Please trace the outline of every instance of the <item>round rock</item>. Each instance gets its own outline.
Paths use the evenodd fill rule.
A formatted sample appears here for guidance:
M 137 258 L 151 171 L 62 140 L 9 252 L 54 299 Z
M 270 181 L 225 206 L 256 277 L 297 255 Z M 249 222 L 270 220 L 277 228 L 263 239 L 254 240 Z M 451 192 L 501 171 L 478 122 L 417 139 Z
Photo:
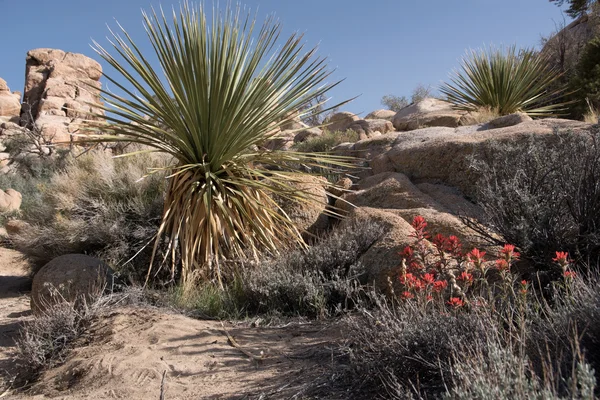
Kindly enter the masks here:
M 67 254 L 53 259 L 40 269 L 33 279 L 31 294 L 31 308 L 34 313 L 42 313 L 54 304 L 64 301 L 80 304 L 84 301 L 88 302 L 101 295 L 105 288 L 112 280 L 112 271 L 106 263 L 96 258 L 81 254 Z

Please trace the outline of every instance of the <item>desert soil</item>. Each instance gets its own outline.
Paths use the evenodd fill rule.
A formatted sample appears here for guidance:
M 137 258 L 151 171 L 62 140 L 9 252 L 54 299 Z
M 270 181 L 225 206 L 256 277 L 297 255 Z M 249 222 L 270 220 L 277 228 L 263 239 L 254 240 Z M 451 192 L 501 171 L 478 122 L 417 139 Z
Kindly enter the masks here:
M 77 343 L 64 364 L 44 372 L 38 382 L 24 393 L 0 387 L 0 398 L 13 399 L 165 399 L 283 399 L 297 396 L 330 366 L 336 338 L 340 337 L 339 326 L 329 324 L 292 322 L 278 327 L 252 327 L 248 324 L 222 323 L 218 321 L 199 320 L 149 307 L 127 307 L 108 311 L 94 322 L 88 331 Z M 26 276 L 25 266 L 15 251 L 0 248 L 0 376 L 8 377 L 14 374 L 15 339 L 20 325 L 31 317 L 27 292 L 30 283 Z

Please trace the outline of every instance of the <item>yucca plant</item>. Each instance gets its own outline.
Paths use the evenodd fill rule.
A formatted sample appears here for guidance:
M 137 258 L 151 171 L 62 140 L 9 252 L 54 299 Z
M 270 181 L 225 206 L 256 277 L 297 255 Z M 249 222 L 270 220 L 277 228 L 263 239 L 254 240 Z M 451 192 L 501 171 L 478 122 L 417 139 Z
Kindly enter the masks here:
M 476 111 L 483 108 L 493 110 L 501 115 L 506 115 L 517 112 L 524 112 L 533 117 L 545 117 L 557 115 L 564 111 L 565 102 L 558 101 L 564 94 L 564 88 L 550 89 L 556 87 L 555 83 L 561 75 L 558 71 L 548 67 L 545 58 L 532 50 L 517 50 L 514 45 L 505 49 L 491 47 L 479 50 L 469 50 L 461 63 L 461 71 L 454 71 L 451 75 L 451 83 L 445 83 L 441 86 L 440 90 L 457 109 L 468 111 Z
M 155 67 L 122 27 L 120 34 L 112 32 L 112 46 L 118 55 L 118 60 L 95 41 L 95 50 L 118 73 L 118 77 L 106 76 L 123 94 L 102 90 L 105 127 L 102 135 L 92 135 L 87 141 L 135 142 L 172 156 L 174 161 L 170 168 L 162 222 L 158 231 L 155 250 L 162 239 L 169 244 L 172 274 L 181 269 L 182 285 L 191 282 L 193 278 L 223 280 L 222 261 L 267 251 L 275 252 L 288 245 L 302 243 L 301 234 L 274 200 L 276 196 L 303 202 L 315 201 L 307 193 L 294 190 L 291 183 L 298 178 L 297 166 L 307 169 L 325 164 L 334 169 L 345 166 L 347 159 L 328 155 L 262 150 L 261 143 L 273 136 L 277 127 L 287 122 L 293 112 L 315 97 L 322 95 L 338 83 L 325 83 L 329 76 L 324 59 L 314 57 L 316 49 L 305 51 L 301 35 L 293 35 L 276 50 L 281 30 L 278 22 L 269 16 L 257 33 L 256 20 L 238 6 L 221 11 L 213 8 L 210 25 L 205 8 L 185 2 L 169 19 L 162 10 L 143 14 L 145 28 L 160 68 Z M 180 265 L 175 264 L 176 258 L 182 260 Z

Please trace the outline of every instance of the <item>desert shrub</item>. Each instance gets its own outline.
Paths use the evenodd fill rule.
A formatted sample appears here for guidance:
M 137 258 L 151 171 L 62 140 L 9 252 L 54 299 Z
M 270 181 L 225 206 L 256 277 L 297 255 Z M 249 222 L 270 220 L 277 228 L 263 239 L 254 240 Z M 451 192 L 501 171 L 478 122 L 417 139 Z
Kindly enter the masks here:
M 44 310 L 44 312 L 35 316 L 23 325 L 16 340 L 16 348 L 17 352 L 15 359 L 17 376 L 14 383 L 18 385 L 35 381 L 41 371 L 63 363 L 75 344 L 76 340 L 82 336 L 94 319 L 102 315 L 116 306 L 139 305 L 147 303 L 140 288 L 130 287 L 118 293 L 109 293 L 89 302 L 76 300 L 72 302 L 62 301 Z
M 277 315 L 290 316 L 299 315 L 313 318 L 333 315 L 340 311 L 351 309 L 361 297 L 360 279 L 364 272 L 359 258 L 382 233 L 382 228 L 376 224 L 360 225 L 348 223 L 337 229 L 306 250 L 297 250 L 254 266 L 244 265 L 237 270 L 236 277 L 228 283 L 224 291 L 218 290 L 214 284 L 202 284 L 190 293 L 180 289 L 175 294 L 175 303 L 190 308 L 198 310 L 201 314 L 213 317 L 239 317 L 245 315 Z
M 487 321 L 484 325 L 482 319 L 465 313 L 447 313 L 438 308 L 428 310 L 413 302 L 403 302 L 396 306 L 382 300 L 376 310 L 365 310 L 347 319 L 346 340 L 341 349 L 343 360 L 334 381 L 334 392 L 343 388 L 353 394 L 353 398 L 360 399 L 385 398 L 389 399 L 434 398 L 445 392 L 447 378 L 451 377 L 453 351 L 459 344 L 472 345 L 481 341 L 487 329 L 494 329 L 493 321 Z
M 568 294 L 564 297 L 559 298 L 553 307 L 544 306 L 543 313 L 538 313 L 531 321 L 531 331 L 528 343 L 528 353 L 538 367 L 537 373 L 541 374 L 544 369 L 548 369 L 544 364 L 550 360 L 554 360 L 554 375 L 566 377 L 573 373 L 572 368 L 584 357 L 589 366 L 596 374 L 596 378 L 600 378 L 600 313 L 600 283 L 596 277 L 588 281 L 578 278 L 573 280 L 568 287 Z M 564 378 L 563 382 L 558 379 L 555 385 L 564 392 L 573 384 Z
M 24 326 L 16 343 L 18 355 L 17 357 L 20 368 L 25 375 L 34 375 L 41 370 L 63 362 L 75 339 L 81 335 L 89 321 L 90 315 L 84 311 L 76 309 L 70 303 L 60 303 L 47 310 L 44 314 L 35 317 Z
M 479 108 L 486 107 L 497 110 L 500 115 L 506 115 L 521 111 L 533 116 L 541 117 L 554 115 L 563 109 L 564 105 L 555 101 L 557 96 L 564 92 L 564 88 L 559 88 L 553 91 L 546 90 L 561 76 L 559 72 L 548 67 L 545 58 L 532 50 L 517 50 L 515 45 L 506 49 L 498 48 L 491 48 L 478 51 L 470 50 L 462 61 L 461 70 L 455 71 L 450 83 L 443 84 L 440 90 L 456 108 L 468 111 L 475 111 Z
M 64 170 L 55 174 L 41 189 L 41 198 L 36 207 L 23 211 L 22 219 L 31 225 L 13 238 L 16 248 L 33 261 L 34 271 L 56 256 L 71 253 L 83 253 L 98 256 L 118 271 L 131 274 L 137 279 L 147 271 L 152 244 L 148 245 L 152 240 L 160 223 L 165 185 L 163 173 L 149 174 L 149 168 L 162 168 L 166 163 L 166 157 L 151 153 L 129 158 L 114 158 L 104 151 L 91 151 L 75 159 L 70 160 Z
M 355 142 L 359 140 L 359 136 L 354 130 L 342 131 L 332 132 L 326 131 L 320 136 L 314 137 L 294 145 L 294 149 L 300 152 L 328 152 L 336 146 L 342 143 L 349 142 Z
M 549 265 L 549 261 L 556 250 L 568 251 L 579 264 L 597 265 L 600 254 L 600 133 L 597 126 L 586 132 L 556 132 L 551 136 L 530 136 L 516 143 L 492 143 L 474 156 L 472 167 L 480 177 L 477 186 L 477 202 L 485 211 L 487 224 L 503 236 L 503 243 L 512 243 L 520 249 L 524 257 L 540 266 Z

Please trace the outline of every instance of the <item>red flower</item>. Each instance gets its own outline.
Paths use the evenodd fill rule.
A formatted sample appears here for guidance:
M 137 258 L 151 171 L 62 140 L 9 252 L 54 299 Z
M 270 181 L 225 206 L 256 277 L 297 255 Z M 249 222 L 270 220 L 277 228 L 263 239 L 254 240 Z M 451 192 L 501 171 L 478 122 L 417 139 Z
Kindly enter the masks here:
M 408 273 L 400 275 L 400 283 L 402 284 L 410 287 L 412 284 L 416 279 L 412 273 Z
M 411 246 L 406 246 L 402 252 L 400 252 L 400 254 L 401 256 L 409 260 L 413 259 L 414 251 Z
M 463 271 L 456 279 L 460 281 L 464 281 L 467 283 L 472 283 L 473 281 L 473 275 L 465 271 Z
M 427 223 L 423 217 L 419 215 L 414 217 L 412 225 L 413 228 L 418 231 L 421 231 L 425 229 L 427 225 Z
M 449 299 L 450 300 L 446 303 L 450 306 L 456 308 L 464 306 L 465 303 L 464 302 L 461 298 L 457 297 L 453 297 Z
M 425 273 L 423 277 L 423 281 L 428 284 L 434 284 L 435 279 L 434 275 L 430 273 Z
M 496 268 L 500 271 L 508 271 L 510 268 L 509 263 L 504 259 L 500 259 L 496 260 Z
M 462 246 L 458 237 L 453 235 L 449 237 L 448 236 L 446 246 L 447 251 L 451 252 L 453 256 L 458 257 L 462 256 L 461 250 L 461 246 Z
M 500 253 L 507 261 L 516 260 L 520 257 L 520 253 L 516 252 L 515 250 L 515 246 L 510 244 L 505 244 L 503 248 Z
M 435 281 L 433 285 L 433 290 L 436 292 L 440 292 L 446 288 L 448 284 L 449 283 L 445 280 L 441 281 Z
M 520 293 L 524 295 L 527 294 L 528 290 L 528 282 L 526 280 L 522 280 L 521 282 L 521 286 Z
M 575 271 L 568 270 L 564 272 L 564 277 L 568 279 L 572 279 L 576 277 L 576 275 L 577 275 Z
M 468 259 L 472 262 L 477 265 L 482 262 L 484 257 L 486 253 L 485 251 L 481 251 L 475 248 L 474 247 L 467 255 Z
M 405 300 L 411 299 L 415 297 L 414 296 L 411 292 L 407 291 L 405 291 L 401 294 L 401 298 Z
M 568 258 L 568 252 L 561 252 L 557 251 L 556 253 L 556 257 L 552 259 L 554 261 L 560 263 L 567 262 Z
M 434 237 L 433 242 L 433 244 L 439 249 L 437 250 L 443 251 L 446 249 L 447 241 L 447 240 L 442 234 L 438 234 Z

